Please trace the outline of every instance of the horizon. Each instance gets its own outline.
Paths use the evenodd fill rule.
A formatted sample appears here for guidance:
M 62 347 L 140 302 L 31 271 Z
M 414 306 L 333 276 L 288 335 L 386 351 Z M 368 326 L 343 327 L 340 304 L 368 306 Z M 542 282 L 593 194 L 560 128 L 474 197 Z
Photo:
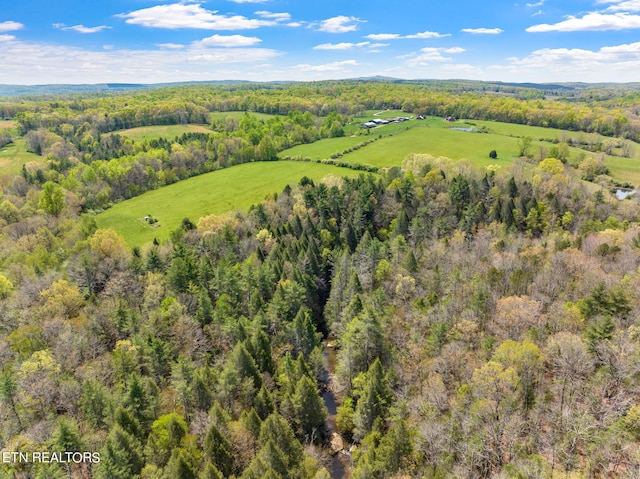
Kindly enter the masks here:
M 472 80 L 513 83 L 628 83 L 640 78 L 640 44 L 633 35 L 640 27 L 640 0 L 601 0 L 558 2 L 554 0 L 540 0 L 529 3 L 491 2 L 478 10 L 477 4 L 468 0 L 435 5 L 409 0 L 400 8 L 382 0 L 312 4 L 287 0 L 231 0 L 199 1 L 116 0 L 88 5 L 78 0 L 67 0 L 53 4 L 40 0 L 8 4 L 0 17 L 0 85 L 88 85 L 110 83 L 154 84 L 209 81 L 304 82 L 386 76 L 409 80 Z

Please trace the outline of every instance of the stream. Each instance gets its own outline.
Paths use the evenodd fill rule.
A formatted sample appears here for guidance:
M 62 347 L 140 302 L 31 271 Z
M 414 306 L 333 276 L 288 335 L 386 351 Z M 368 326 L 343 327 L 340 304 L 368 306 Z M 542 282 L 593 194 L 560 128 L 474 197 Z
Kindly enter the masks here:
M 331 341 L 327 341 L 323 348 L 323 353 L 327 361 L 327 377 L 325 378 L 327 386 L 326 390 L 322 394 L 322 398 L 328 411 L 327 424 L 327 428 L 328 434 L 331 439 L 331 443 L 343 441 L 342 437 L 338 434 L 336 425 L 337 411 L 337 401 L 333 391 L 332 382 L 331 378 L 335 371 L 336 363 L 336 351 Z M 331 460 L 326 467 L 333 479 L 349 479 L 351 476 L 351 458 L 349 452 L 345 449 L 339 451 L 331 456 Z

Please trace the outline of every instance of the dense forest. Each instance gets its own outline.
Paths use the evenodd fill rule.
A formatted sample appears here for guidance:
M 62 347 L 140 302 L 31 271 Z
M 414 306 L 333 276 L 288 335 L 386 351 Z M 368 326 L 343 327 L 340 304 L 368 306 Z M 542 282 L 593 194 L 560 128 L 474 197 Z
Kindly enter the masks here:
M 8 100 L 0 104 L 1 116 L 14 118 L 31 149 L 47 159 L 45 168 L 24 168 L 21 175 L 2 177 L 0 204 L 0 449 L 4 452 L 99 452 L 99 461 L 0 462 L 0 478 L 318 478 L 637 478 L 640 470 L 640 205 L 632 198 L 620 202 L 556 158 L 516 160 L 510 168 L 477 168 L 465 162 L 412 154 L 399 166 L 351 178 L 301 179 L 246 211 L 183 220 L 168 241 L 130 247 L 114 230 L 97 229 L 93 213 L 117 201 L 199 174 L 247 161 L 272 160 L 286 146 L 342 135 L 351 115 L 364 109 L 388 107 L 418 113 L 499 120 L 591 131 L 632 140 L 640 136 L 634 93 L 604 98 L 522 99 L 505 93 L 451 92 L 417 85 L 376 84 L 186 87 L 113 95 Z M 153 124 L 206 123 L 210 111 L 278 112 L 284 116 L 261 121 L 252 115 L 213 121 L 210 132 L 135 142 L 114 132 L 121 128 Z

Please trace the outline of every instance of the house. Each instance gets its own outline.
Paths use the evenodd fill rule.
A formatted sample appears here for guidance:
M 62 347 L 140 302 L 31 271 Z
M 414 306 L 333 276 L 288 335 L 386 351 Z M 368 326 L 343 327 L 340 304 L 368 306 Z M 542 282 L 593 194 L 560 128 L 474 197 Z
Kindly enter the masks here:
M 455 117 L 451 116 L 448 116 L 444 119 L 449 122 L 453 122 L 457 121 Z
M 370 121 L 368 122 L 362 123 L 361 126 L 363 128 L 373 128 L 377 126 L 379 126 L 375 123 Z

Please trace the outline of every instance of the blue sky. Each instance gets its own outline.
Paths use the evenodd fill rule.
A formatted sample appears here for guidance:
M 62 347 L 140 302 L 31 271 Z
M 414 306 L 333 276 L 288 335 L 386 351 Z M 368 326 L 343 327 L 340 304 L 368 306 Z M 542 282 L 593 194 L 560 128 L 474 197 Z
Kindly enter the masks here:
M 214 0 L 208 1 L 102 0 L 3 0 L 0 12 L 0 84 L 87 83 L 123 82 L 148 83 L 237 79 L 258 81 L 335 79 L 379 75 L 401 78 L 471 79 L 528 82 L 557 82 L 561 81 L 612 82 L 640 81 L 640 0 L 531 0 L 527 2 L 497 1 L 361 0 Z

